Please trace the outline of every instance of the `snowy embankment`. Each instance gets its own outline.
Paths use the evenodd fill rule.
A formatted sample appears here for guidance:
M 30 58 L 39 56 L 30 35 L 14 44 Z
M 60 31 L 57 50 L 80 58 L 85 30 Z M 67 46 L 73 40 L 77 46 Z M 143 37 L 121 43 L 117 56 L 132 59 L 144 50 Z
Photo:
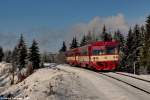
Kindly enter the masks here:
M 53 63 L 54 64 L 50 64 L 50 67 L 38 69 L 32 74 L 20 83 L 12 85 L 13 86 L 5 85 L 10 83 L 7 75 L 7 71 L 1 71 L 6 73 L 1 74 L 0 79 L 4 80 L 8 80 L 4 82 L 3 86 L 8 86 L 3 89 L 3 91 L 0 91 L 0 97 L 7 98 L 16 98 L 26 100 L 143 100 L 149 100 L 150 96 L 131 87 L 125 84 L 121 83 L 117 81 L 101 75 L 92 71 L 87 70 L 85 69 L 72 67 L 68 65 L 64 64 L 62 64 L 58 65 Z
M 79 76 L 71 72 L 68 72 L 55 67 L 53 63 L 52 67 L 53 66 L 52 68 L 42 68 L 37 70 L 31 75 L 21 82 L 17 84 L 15 84 L 9 87 L 4 91 L 0 93 L 4 98 L 8 98 L 10 97 L 15 98 L 19 98 L 31 100 L 99 100 L 93 92 L 95 91 L 93 90 L 89 90 L 88 87 L 85 87 L 83 82 L 81 82 L 81 80 Z M 87 82 L 86 84 L 88 84 Z
M 0 94 L 4 89 L 5 91 L 5 88 L 9 87 L 11 82 L 10 79 L 12 78 L 12 74 L 11 76 L 10 72 L 12 68 L 12 65 L 9 63 L 2 62 L 1 64 L 0 62 Z M 15 76 L 15 78 L 16 78 L 16 77 Z

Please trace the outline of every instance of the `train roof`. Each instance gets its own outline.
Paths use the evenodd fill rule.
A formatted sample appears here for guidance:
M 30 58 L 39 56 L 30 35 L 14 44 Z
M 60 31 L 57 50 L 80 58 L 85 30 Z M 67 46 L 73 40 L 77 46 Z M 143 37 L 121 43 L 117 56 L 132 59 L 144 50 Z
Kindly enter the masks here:
M 97 41 L 89 44 L 92 46 L 109 46 L 118 45 L 120 43 L 117 41 Z

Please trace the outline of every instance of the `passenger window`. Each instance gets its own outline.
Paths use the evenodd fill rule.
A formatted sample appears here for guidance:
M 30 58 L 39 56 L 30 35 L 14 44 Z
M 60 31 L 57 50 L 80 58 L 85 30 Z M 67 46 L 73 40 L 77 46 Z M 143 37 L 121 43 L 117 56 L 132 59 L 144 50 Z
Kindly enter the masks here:
M 93 50 L 92 54 L 95 55 L 100 55 L 105 54 L 105 51 L 103 50 Z

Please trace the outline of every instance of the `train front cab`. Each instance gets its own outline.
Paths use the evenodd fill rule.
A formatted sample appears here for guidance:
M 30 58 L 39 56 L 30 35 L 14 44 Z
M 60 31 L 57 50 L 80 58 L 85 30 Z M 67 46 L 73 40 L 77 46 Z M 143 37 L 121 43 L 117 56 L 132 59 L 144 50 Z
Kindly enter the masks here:
M 91 64 L 89 64 L 97 70 L 112 70 L 116 69 L 116 68 L 118 65 L 118 61 L 119 59 L 117 46 L 115 45 L 113 46 L 110 45 L 106 46 L 92 46 L 91 49 Z

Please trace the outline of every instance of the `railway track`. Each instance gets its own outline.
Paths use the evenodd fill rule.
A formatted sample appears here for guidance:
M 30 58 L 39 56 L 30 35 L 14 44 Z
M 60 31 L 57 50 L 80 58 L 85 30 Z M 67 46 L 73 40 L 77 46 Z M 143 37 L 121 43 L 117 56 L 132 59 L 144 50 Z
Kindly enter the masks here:
M 144 92 L 148 94 L 150 94 L 150 81 L 139 78 L 133 76 L 125 75 L 117 73 L 104 73 L 100 72 L 101 75 L 111 78 L 126 84 L 139 90 Z
M 129 77 L 137 79 L 143 81 L 150 83 L 150 80 L 148 80 L 140 78 L 133 76 L 121 73 L 118 72 L 114 72 L 117 74 Z

